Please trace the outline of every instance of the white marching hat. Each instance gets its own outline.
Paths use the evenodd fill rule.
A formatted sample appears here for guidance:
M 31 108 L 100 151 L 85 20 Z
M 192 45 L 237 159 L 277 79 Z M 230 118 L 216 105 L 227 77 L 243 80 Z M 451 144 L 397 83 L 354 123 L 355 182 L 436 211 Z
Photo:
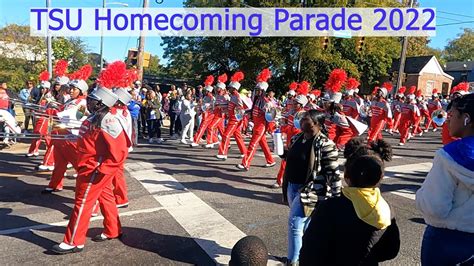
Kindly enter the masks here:
M 90 97 L 97 100 L 102 102 L 102 103 L 108 107 L 112 107 L 116 103 L 119 98 L 119 97 L 110 90 L 105 88 L 99 87 L 101 88 L 97 88 L 88 96 Z

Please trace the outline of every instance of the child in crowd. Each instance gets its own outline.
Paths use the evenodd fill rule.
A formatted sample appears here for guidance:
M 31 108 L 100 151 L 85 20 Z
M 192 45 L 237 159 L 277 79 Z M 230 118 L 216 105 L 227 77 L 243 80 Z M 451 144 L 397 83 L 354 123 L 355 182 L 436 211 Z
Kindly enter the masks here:
M 344 178 L 347 186 L 342 189 L 342 196 L 331 198 L 318 204 L 312 215 L 311 221 L 303 237 L 303 245 L 300 252 L 299 265 L 375 265 L 379 262 L 395 258 L 399 252 L 400 244 L 399 232 L 393 212 L 388 204 L 383 198 L 378 186 L 384 175 L 384 161 L 391 160 L 392 153 L 390 145 L 382 140 L 376 140 L 368 147 L 359 139 L 353 139 L 346 144 L 344 153 L 347 160 L 345 167 Z

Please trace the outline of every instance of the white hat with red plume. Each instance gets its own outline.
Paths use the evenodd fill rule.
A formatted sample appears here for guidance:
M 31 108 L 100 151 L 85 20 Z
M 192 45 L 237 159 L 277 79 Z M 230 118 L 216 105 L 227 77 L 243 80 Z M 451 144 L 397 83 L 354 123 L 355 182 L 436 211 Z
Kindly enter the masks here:
M 228 86 L 237 89 L 235 90 L 239 90 L 241 86 L 241 85 L 240 81 L 244 79 L 244 73 L 240 71 L 238 71 L 232 75 L 231 80 L 231 81 Z
M 340 91 L 342 87 L 346 81 L 347 77 L 347 73 L 342 69 L 334 69 L 330 74 L 328 79 L 325 83 L 325 88 L 329 90 L 327 94 L 325 94 L 325 99 L 337 103 L 339 103 L 342 98 L 342 94 Z
M 49 89 L 51 87 L 51 83 L 49 81 L 49 72 L 45 70 L 46 71 L 41 72 L 39 76 L 40 84 L 41 87 Z
M 266 91 L 268 88 L 269 87 L 268 80 L 271 76 L 272 75 L 271 71 L 267 68 L 264 68 L 257 77 L 257 81 L 256 88 L 260 89 L 261 90 Z
M 204 80 L 205 89 L 206 91 L 211 92 L 213 91 L 213 87 L 212 85 L 214 81 L 214 77 L 212 75 L 208 75 L 210 76 L 207 76 L 205 82 Z
M 65 60 L 58 60 L 54 68 L 55 79 L 55 83 L 59 84 L 60 85 L 64 85 L 68 84 L 70 80 L 66 75 L 67 70 L 68 66 L 68 62 Z
M 80 69 L 73 73 L 69 75 L 69 79 L 71 80 L 69 83 L 70 86 L 77 88 L 84 94 L 88 91 L 88 86 L 86 82 L 86 81 L 90 76 L 92 73 L 92 68 L 89 64 L 82 66 Z
M 221 89 L 225 89 L 226 87 L 225 81 L 226 83 L 228 79 L 228 78 L 226 73 L 223 74 L 219 76 L 218 75 L 217 81 L 218 79 L 216 86 L 217 88 Z

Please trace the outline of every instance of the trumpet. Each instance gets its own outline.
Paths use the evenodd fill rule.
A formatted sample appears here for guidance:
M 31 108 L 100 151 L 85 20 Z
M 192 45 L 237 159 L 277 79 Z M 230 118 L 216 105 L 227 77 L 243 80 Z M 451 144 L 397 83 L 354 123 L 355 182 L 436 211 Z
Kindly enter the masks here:
M 445 110 L 441 109 L 434 111 L 431 116 L 432 120 L 436 125 L 441 127 L 445 122 L 447 119 L 447 113 Z

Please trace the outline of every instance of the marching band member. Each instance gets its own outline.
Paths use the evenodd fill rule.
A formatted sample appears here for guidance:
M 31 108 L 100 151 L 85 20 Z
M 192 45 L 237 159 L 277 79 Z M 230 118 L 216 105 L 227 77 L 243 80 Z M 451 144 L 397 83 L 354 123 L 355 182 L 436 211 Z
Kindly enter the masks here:
M 118 83 L 119 88 L 115 88 L 113 92 L 117 95 L 118 99 L 114 107 L 117 109 L 116 117 L 122 126 L 128 139 L 127 144 L 128 151 L 133 150 L 132 145 L 133 132 L 132 123 L 132 118 L 127 106 L 132 98 L 131 94 L 126 91 L 137 77 L 135 70 L 126 70 L 126 66 L 124 62 L 120 61 L 117 61 L 108 66 L 109 67 L 114 64 L 117 64 L 119 71 L 114 72 L 124 73 L 124 78 Z M 115 175 L 112 182 L 113 182 L 115 202 L 118 208 L 127 207 L 129 203 L 128 197 L 127 186 L 124 173 L 124 169 L 125 159 L 120 166 L 119 164 L 119 169 Z
M 207 132 L 207 144 L 211 144 L 211 137 L 213 136 L 212 132 L 212 128 L 209 127 L 210 123 L 213 121 L 214 115 L 212 108 L 214 104 L 215 99 L 212 93 L 213 89 L 212 84 L 214 82 L 214 78 L 212 75 L 208 75 L 204 83 L 205 87 L 205 95 L 202 100 L 202 106 L 201 110 L 203 110 L 202 115 L 202 120 L 198 129 L 198 130 L 194 136 L 193 144 L 192 142 L 189 147 L 195 147 L 199 146 L 199 143 L 206 130 Z
M 294 125 L 294 116 L 296 107 L 301 107 L 301 104 L 295 104 L 296 91 L 298 88 L 298 82 L 292 82 L 289 86 L 289 91 L 286 93 L 287 97 L 283 103 L 282 118 L 280 125 L 280 130 L 281 134 L 285 136 L 284 139 L 286 140 L 285 145 L 287 146 L 292 135 L 293 135 L 292 131 L 300 131 Z M 269 188 L 280 188 L 282 184 L 283 175 L 286 167 L 286 159 L 282 158 L 279 171 L 278 172 L 276 182 Z
M 382 138 L 382 131 L 384 127 L 387 120 L 392 118 L 392 112 L 389 104 L 386 100 L 387 95 L 393 87 L 390 83 L 386 82 L 381 87 L 376 90 L 375 100 L 373 100 L 370 108 L 372 113 L 368 135 L 368 142 L 375 141 Z
M 333 115 L 331 111 L 335 108 L 330 106 L 335 104 L 339 104 L 342 98 L 342 94 L 340 91 L 343 85 L 347 79 L 347 73 L 342 69 L 335 69 L 331 71 L 331 72 L 325 84 L 326 91 L 323 98 L 323 103 L 326 114 L 325 124 L 325 128 L 327 132 L 327 136 L 330 140 L 334 141 L 336 138 L 337 126 L 332 119 L 331 119 Z
M 51 141 L 49 137 L 45 136 L 48 134 L 48 125 L 49 119 L 44 116 L 39 116 L 35 118 L 35 124 L 32 132 L 41 136 L 37 139 L 32 140 L 26 157 L 39 156 L 39 147 L 41 143 L 41 138 L 45 140 L 47 147 Z M 40 107 L 46 108 L 48 103 L 45 96 L 48 90 L 50 89 L 49 74 L 47 71 L 43 71 L 39 76 L 40 82 L 41 97 L 39 103 Z M 45 162 L 38 167 L 41 170 L 53 170 L 54 166 L 54 161 L 47 158 L 52 158 L 52 152 L 44 154 Z
M 432 113 L 440 109 L 442 109 L 442 106 L 440 101 L 439 98 L 438 90 L 436 89 L 435 88 L 432 92 L 432 98 L 429 102 L 428 100 L 428 107 L 429 115 L 427 118 L 426 126 L 425 128 L 425 132 L 429 132 L 428 131 L 431 125 L 433 126 L 433 132 L 435 132 L 437 131 L 437 127 L 436 123 L 433 123 L 431 117 Z
M 451 101 L 460 96 L 464 95 L 468 93 L 469 85 L 467 82 L 462 82 L 457 85 L 451 89 L 451 98 L 450 96 Z M 444 122 L 442 128 L 442 141 L 443 145 L 446 145 L 457 139 L 459 138 L 452 137 L 450 133 L 449 132 L 449 127 L 448 123 Z M 448 104 L 446 112 L 449 114 L 451 104 Z
M 82 121 L 78 119 L 77 115 L 80 114 L 84 115 L 87 112 L 86 94 L 88 90 L 88 86 L 85 80 L 87 80 L 92 72 L 92 67 L 89 65 L 85 65 L 79 71 L 80 73 L 76 75 L 76 79 L 69 82 L 70 92 L 70 99 L 62 105 L 61 112 L 55 112 L 58 116 L 62 114 L 66 114 L 66 123 L 71 125 L 74 128 Z M 42 193 L 50 193 L 60 191 L 63 189 L 63 185 L 64 173 L 66 172 L 68 163 L 71 163 L 75 170 L 78 171 L 78 160 L 79 154 L 75 140 L 65 140 L 53 140 L 54 150 L 55 166 L 48 187 L 44 189 Z M 62 129 L 60 128 L 51 134 L 68 135 L 78 135 L 79 131 L 75 129 Z M 58 76 L 55 81 L 62 84 L 68 80 L 63 71 L 63 76 Z M 81 119 L 87 118 L 84 116 Z
M 415 95 L 416 97 L 417 105 L 420 112 L 420 116 L 416 119 L 412 133 L 413 136 L 417 135 L 422 136 L 423 132 L 422 128 L 421 127 L 421 121 L 422 121 L 424 117 L 426 122 L 428 118 L 429 119 L 431 120 L 427 105 L 422 94 L 422 90 L 418 90 Z
M 354 95 L 355 89 L 361 84 L 354 78 L 349 78 L 347 81 L 346 89 L 344 93 L 344 98 L 341 102 L 341 103 L 343 107 L 343 113 L 347 116 L 349 116 L 357 120 L 359 119 L 360 113 L 360 104 L 355 100 Z
M 258 143 L 259 144 L 265 156 L 266 162 L 265 167 L 273 167 L 276 163 L 273 158 L 265 136 L 267 130 L 266 127 L 267 122 L 265 118 L 266 109 L 271 101 L 265 96 L 265 92 L 268 88 L 267 80 L 271 77 L 271 73 L 269 69 L 264 69 L 257 77 L 257 82 L 252 109 L 252 118 L 254 125 L 251 139 L 247 151 L 241 163 L 235 166 L 239 169 L 248 171 L 252 160 L 255 154 Z
M 243 72 L 238 71 L 231 77 L 231 81 L 227 87 L 230 95 L 230 100 L 228 104 L 228 119 L 227 126 L 220 142 L 218 154 L 215 157 L 221 160 L 226 160 L 230 143 L 230 139 L 232 135 L 235 139 L 238 147 L 242 155 L 246 154 L 247 150 L 242 136 L 241 129 L 243 121 L 243 111 L 251 108 L 251 106 L 247 106 L 242 100 L 238 91 L 241 85 L 239 81 L 243 80 L 244 76 Z
M 216 85 L 216 92 L 213 112 L 214 114 L 213 118 L 209 126 L 211 130 L 211 138 L 212 143 L 205 145 L 206 148 L 214 148 L 215 145 L 219 143 L 217 135 L 217 131 L 222 137 L 224 133 L 224 121 L 228 106 L 228 101 L 229 97 L 226 93 L 226 87 L 225 83 L 227 80 L 227 74 L 223 74 L 218 77 L 218 81 Z
M 407 98 L 407 102 L 401 105 L 401 115 L 398 128 L 400 133 L 400 141 L 399 146 L 403 146 L 409 138 L 410 133 L 409 132 L 410 127 L 415 124 L 420 114 L 414 94 L 409 94 Z
M 76 187 L 74 207 L 63 240 L 60 244 L 53 246 L 52 251 L 58 254 L 65 254 L 83 251 L 90 219 L 95 202 L 99 201 L 101 211 L 104 217 L 104 231 L 91 240 L 99 242 L 120 237 L 122 232 L 117 208 L 114 200 L 112 183 L 114 177 L 127 157 L 129 141 L 124 129 L 117 116 L 111 112 L 110 108 L 114 105 L 118 98 L 111 90 L 106 88 L 108 81 L 101 79 L 99 88 L 90 94 L 88 98 L 88 108 L 92 114 L 82 124 L 77 145 L 79 151 L 78 164 L 78 176 L 76 180 Z
M 322 112 L 325 110 L 319 106 L 318 103 L 321 92 L 320 90 L 314 89 L 308 95 L 308 103 L 305 107 L 305 109 L 306 111 L 313 110 L 313 109 Z
M 398 132 L 398 128 L 399 126 L 402 113 L 402 108 L 404 104 L 405 95 L 404 94 L 406 91 L 406 87 L 402 86 L 398 91 L 398 92 L 395 97 L 397 98 L 391 103 L 391 107 L 393 111 L 393 123 L 389 133 Z

